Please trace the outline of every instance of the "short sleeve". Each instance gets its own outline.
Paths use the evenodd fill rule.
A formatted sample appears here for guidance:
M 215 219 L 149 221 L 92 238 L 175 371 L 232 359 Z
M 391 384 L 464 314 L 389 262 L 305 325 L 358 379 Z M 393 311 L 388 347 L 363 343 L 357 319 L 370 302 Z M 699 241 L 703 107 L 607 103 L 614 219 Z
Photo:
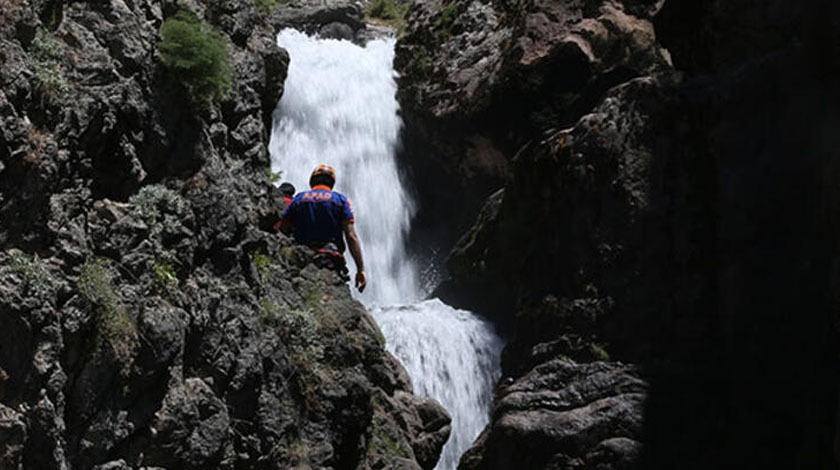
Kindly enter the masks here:
M 349 198 L 345 196 L 344 200 L 343 209 L 342 220 L 348 222 L 354 222 L 354 215 L 351 206 Z

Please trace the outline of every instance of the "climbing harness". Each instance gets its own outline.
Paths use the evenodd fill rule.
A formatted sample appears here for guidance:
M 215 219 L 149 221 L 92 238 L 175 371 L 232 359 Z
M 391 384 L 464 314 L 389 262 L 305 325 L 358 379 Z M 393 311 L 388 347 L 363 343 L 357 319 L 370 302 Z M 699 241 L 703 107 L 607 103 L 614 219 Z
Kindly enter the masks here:
M 331 242 L 314 244 L 310 246 L 315 252 L 313 259 L 314 264 L 320 268 L 326 268 L 334 271 L 346 282 L 350 280 L 349 271 L 346 265 L 346 260 L 336 244 Z

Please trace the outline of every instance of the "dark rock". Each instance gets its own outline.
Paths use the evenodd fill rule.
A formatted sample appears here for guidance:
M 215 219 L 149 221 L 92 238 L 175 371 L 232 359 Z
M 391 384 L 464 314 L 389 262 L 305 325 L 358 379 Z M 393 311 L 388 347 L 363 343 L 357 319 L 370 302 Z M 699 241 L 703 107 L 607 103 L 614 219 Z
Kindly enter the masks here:
M 295 0 L 282 6 L 273 14 L 272 21 L 277 29 L 291 27 L 312 34 L 318 33 L 325 27 L 334 30 L 338 28 L 344 32 L 349 28 L 354 34 L 365 27 L 363 7 L 361 3 L 348 0 Z
M 623 437 L 619 437 L 605 440 L 600 443 L 587 455 L 585 459 L 593 470 L 612 470 L 636 468 L 636 463 L 641 454 L 642 446 L 639 441 Z
M 465 469 L 542 468 L 568 468 L 568 466 L 584 468 L 633 468 L 633 447 L 628 443 L 642 439 L 642 407 L 647 386 L 632 367 L 605 363 L 577 364 L 569 360 L 560 359 L 544 363 L 500 391 L 490 424 L 462 459 L 459 468 Z M 566 466 L 557 466 L 557 462 L 565 462 Z
M 407 426 L 414 437 L 411 442 L 411 446 L 418 462 L 423 469 L 430 470 L 435 467 L 441 454 L 441 450 L 448 439 L 451 432 L 451 419 L 445 409 L 435 401 L 418 397 L 405 392 L 399 392 L 394 395 L 396 399 L 403 407 L 402 417 L 406 418 Z
M 224 403 L 213 392 L 210 386 L 204 381 L 198 378 L 180 379 L 176 374 L 151 427 L 152 439 L 158 451 L 147 456 L 149 464 L 167 467 L 196 468 L 218 459 L 232 438 L 230 434 L 230 418 Z
M 355 34 L 354 30 L 348 24 L 337 22 L 332 22 L 321 27 L 319 31 L 319 37 L 343 40 L 352 40 Z
M 509 175 L 509 163 L 524 143 L 542 138 L 546 129 L 567 128 L 597 104 L 607 90 L 630 79 L 670 67 L 667 52 L 657 44 L 651 20 L 660 3 L 611 1 L 505 2 L 421 2 L 410 12 L 407 31 L 398 41 L 394 67 L 400 72 L 398 95 L 406 122 L 403 161 L 412 174 L 420 202 L 416 243 L 424 243 L 423 237 L 442 238 L 448 244 L 469 225 L 462 214 L 474 212 L 488 195 L 500 189 Z
M 443 444 L 442 425 L 429 401 L 395 397 L 411 388 L 405 372 L 384 349 L 384 340 L 372 319 L 335 274 L 312 266 L 312 252 L 260 223 L 277 208 L 267 176 L 267 144 L 272 113 L 282 93 L 289 56 L 275 44 L 274 29 L 250 1 L 125 2 L 71 3 L 46 0 L 0 7 L 0 319 L 0 467 L 43 469 L 90 468 L 357 468 L 381 458 L 418 468 L 417 459 L 433 460 Z M 234 73 L 230 93 L 195 114 L 156 57 L 160 24 L 179 7 L 188 8 L 225 37 Z M 361 7 L 338 5 L 331 20 L 360 28 Z M 408 450 L 401 458 L 388 454 L 391 444 Z M 388 438 L 374 446 L 375 428 Z M 379 397 L 394 406 L 375 405 Z
M 611 436 L 599 447 L 562 447 L 575 439 L 546 442 L 540 466 L 570 468 L 613 468 L 614 462 L 634 462 L 637 468 L 833 467 L 836 463 L 836 411 L 840 382 L 837 375 L 836 284 L 837 224 L 833 223 L 839 200 L 831 182 L 837 176 L 836 139 L 823 129 L 839 121 L 836 110 L 822 103 L 838 97 L 836 55 L 821 56 L 817 50 L 836 50 L 838 34 L 837 7 L 830 2 L 779 2 L 759 8 L 750 2 L 667 2 L 656 20 L 658 35 L 672 51 L 679 74 L 664 73 L 637 78 L 611 89 L 595 107 L 566 130 L 552 130 L 522 148 L 512 164 L 509 178 L 497 210 L 488 210 L 453 254 L 454 285 L 473 293 L 497 293 L 492 302 L 518 329 L 505 356 L 505 375 L 529 374 L 560 354 L 589 362 L 588 345 L 601 345 L 610 358 L 637 363 L 647 383 L 642 432 L 631 436 Z M 465 462 L 477 466 L 492 463 L 501 421 L 494 421 Z M 534 431 L 549 436 L 563 423 L 546 420 Z M 578 429 L 582 440 L 589 430 Z
M 27 435 L 27 427 L 23 420 L 23 416 L 10 408 L 0 404 L 0 442 L 2 442 L 2 457 L 0 457 L 0 467 L 12 469 L 21 468 L 23 450 Z M 2 398 L 2 393 L 0 393 L 0 398 Z

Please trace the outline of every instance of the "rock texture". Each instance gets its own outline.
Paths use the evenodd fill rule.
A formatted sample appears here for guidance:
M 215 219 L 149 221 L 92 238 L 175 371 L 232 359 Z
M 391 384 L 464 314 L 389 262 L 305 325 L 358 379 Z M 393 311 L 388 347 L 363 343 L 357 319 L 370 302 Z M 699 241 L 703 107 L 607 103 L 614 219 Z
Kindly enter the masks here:
M 449 418 L 439 404 L 410 395 L 411 386 L 401 366 L 385 351 L 381 334 L 370 316 L 334 274 L 311 266 L 309 251 L 268 230 L 274 213 L 266 147 L 271 114 L 282 91 L 288 57 L 274 42 L 274 30 L 251 2 L 180 2 L 225 36 L 233 74 L 231 92 L 197 115 L 186 106 L 178 88 L 155 57 L 160 24 L 177 10 L 174 3 L 154 1 L 45 2 L 5 2 L 0 10 L 0 347 L 0 469 L 254 468 L 432 468 L 449 432 Z
M 541 364 L 499 391 L 491 422 L 474 446 L 462 459 L 459 468 L 476 469 L 542 468 L 549 469 L 584 468 L 610 469 L 615 468 L 629 468 L 637 459 L 641 449 L 643 404 L 645 397 L 646 385 L 631 367 L 601 362 L 578 364 L 568 359 L 558 358 Z
M 346 0 L 295 0 L 279 6 L 273 15 L 272 22 L 279 28 L 289 27 L 305 31 L 310 34 L 317 34 L 322 37 L 350 40 L 362 37 L 366 28 L 362 3 Z
M 606 90 L 631 78 L 645 75 L 669 66 L 669 56 L 656 42 L 651 19 L 662 3 L 653 1 L 543 1 L 487 2 L 478 0 L 466 2 L 421 1 L 411 12 L 406 33 L 398 42 L 395 65 L 399 73 L 399 96 L 406 122 L 405 162 L 418 186 L 419 199 L 425 202 L 418 216 L 423 226 L 435 226 L 441 218 L 450 227 L 463 230 L 467 225 L 461 215 L 475 211 L 483 198 L 500 187 L 507 176 L 509 163 L 522 144 L 542 136 L 547 129 L 569 126 L 596 104 Z
M 774 2 L 771 8 L 751 2 L 666 2 L 655 19 L 656 37 L 671 51 L 676 71 L 650 69 L 610 89 L 588 112 L 566 128 L 561 114 L 535 129 L 546 133 L 523 146 L 512 161 L 506 187 L 488 199 L 474 227 L 458 242 L 450 261 L 456 299 L 474 308 L 492 310 L 515 329 L 504 355 L 504 373 L 516 387 L 565 356 L 584 368 L 606 358 L 637 364 L 639 376 L 646 382 L 642 427 L 603 436 L 596 446 L 583 428 L 578 442 L 563 433 L 581 421 L 537 402 L 525 407 L 533 429 L 520 425 L 523 412 L 503 405 L 510 399 L 502 389 L 491 425 L 461 463 L 464 468 L 510 468 L 533 455 L 548 468 L 836 468 L 837 405 L 840 380 L 837 373 L 837 225 L 837 138 L 828 130 L 839 121 L 836 107 L 824 105 L 838 98 L 840 14 L 834 2 Z M 509 429 L 516 435 L 551 436 L 540 451 L 523 452 L 502 463 L 497 449 Z M 535 388 L 555 403 L 575 380 L 547 381 Z M 625 396 L 608 415 L 629 417 L 635 398 Z M 592 412 L 592 402 L 580 408 Z

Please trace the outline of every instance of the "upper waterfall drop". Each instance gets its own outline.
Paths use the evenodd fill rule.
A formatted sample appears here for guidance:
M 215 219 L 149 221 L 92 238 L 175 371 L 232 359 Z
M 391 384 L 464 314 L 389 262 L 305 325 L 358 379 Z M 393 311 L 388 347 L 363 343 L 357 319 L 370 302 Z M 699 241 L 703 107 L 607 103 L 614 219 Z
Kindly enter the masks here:
M 334 165 L 337 173 L 336 190 L 348 196 L 357 219 L 356 228 L 361 240 L 369 283 L 368 290 L 356 296 L 365 303 L 382 305 L 415 301 L 421 296 L 416 268 L 404 255 L 405 241 L 416 206 L 402 184 L 394 156 L 403 122 L 399 119 L 393 65 L 395 39 L 389 38 L 370 41 L 364 49 L 348 41 L 313 38 L 295 30 L 285 29 L 278 34 L 278 43 L 290 51 L 290 64 L 286 81 L 286 92 L 275 113 L 275 123 L 270 146 L 273 170 L 278 171 L 300 191 L 308 188 L 309 175 L 318 163 Z M 352 276 L 355 267 L 348 261 Z
M 499 375 L 499 354 L 503 344 L 489 323 L 473 313 L 453 308 L 436 299 L 420 301 L 423 294 L 418 279 L 419 269 L 406 253 L 406 238 L 416 206 L 401 181 L 395 158 L 401 126 L 393 65 L 395 39 L 374 39 L 363 48 L 347 41 L 312 38 L 291 29 L 278 33 L 278 43 L 290 52 L 290 60 L 285 93 L 276 111 L 271 143 L 272 169 L 283 173 L 283 180 L 291 182 L 300 190 L 308 189 L 309 174 L 320 162 L 334 166 L 337 173 L 336 190 L 349 196 L 355 214 L 368 276 L 368 290 L 363 294 L 354 293 L 370 310 L 386 337 L 386 348 L 399 359 L 409 373 L 416 394 L 436 398 L 452 415 L 452 432 L 436 468 L 440 470 L 455 470 L 459 459 L 487 422 L 493 387 Z M 351 275 L 355 268 L 349 260 Z

